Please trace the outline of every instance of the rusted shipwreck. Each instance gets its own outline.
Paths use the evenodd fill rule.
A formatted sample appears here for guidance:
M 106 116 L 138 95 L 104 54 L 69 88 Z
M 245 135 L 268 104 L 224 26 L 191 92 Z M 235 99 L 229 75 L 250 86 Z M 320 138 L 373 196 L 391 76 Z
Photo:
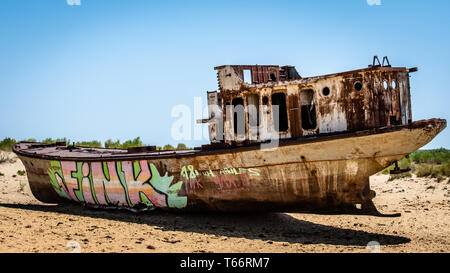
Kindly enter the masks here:
M 36 198 L 47 203 L 73 201 L 96 207 L 145 210 L 158 208 L 184 210 L 249 211 L 302 212 L 307 213 L 380 215 L 372 201 L 376 194 L 370 189 L 369 177 L 425 145 L 446 127 L 446 120 L 434 119 L 412 122 L 409 74 L 418 68 L 391 67 L 386 57 L 382 64 L 375 58 L 368 68 L 317 77 L 302 78 L 293 66 L 264 66 L 260 65 L 242 66 L 229 65 L 216 67 L 220 91 L 208 92 L 209 117 L 201 122 L 209 124 L 210 144 L 188 151 L 161 151 L 151 147 L 131 148 L 127 150 L 99 149 L 72 146 L 65 143 L 48 144 L 36 143 L 19 143 L 13 147 L 25 166 L 31 189 Z

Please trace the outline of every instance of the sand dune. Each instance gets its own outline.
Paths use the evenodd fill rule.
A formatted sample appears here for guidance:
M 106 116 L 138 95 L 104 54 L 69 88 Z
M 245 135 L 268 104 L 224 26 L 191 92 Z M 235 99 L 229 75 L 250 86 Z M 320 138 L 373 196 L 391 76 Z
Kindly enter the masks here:
M 109 211 L 88 209 L 77 204 L 51 205 L 41 203 L 34 198 L 29 188 L 26 176 L 19 176 L 16 171 L 25 169 L 20 161 L 12 153 L 2 153 L 0 157 L 7 158 L 6 162 L 0 164 L 0 203 L 0 252 L 193 252 L 369 252 L 373 251 L 388 252 L 450 252 L 450 182 L 446 180 L 439 182 L 433 179 L 411 178 L 389 181 L 387 176 L 379 175 L 371 178 L 372 188 L 378 193 L 374 201 L 382 213 L 399 212 L 403 215 L 398 218 L 381 218 L 366 216 L 331 216 L 296 214 L 240 214 L 192 213 L 188 214 L 159 212 L 136 214 L 124 211 Z

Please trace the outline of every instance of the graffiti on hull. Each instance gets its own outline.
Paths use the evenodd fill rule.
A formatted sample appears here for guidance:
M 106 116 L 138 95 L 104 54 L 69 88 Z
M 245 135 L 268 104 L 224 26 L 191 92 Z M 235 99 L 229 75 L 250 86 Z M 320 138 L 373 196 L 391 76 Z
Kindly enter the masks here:
M 245 190 L 249 189 L 250 184 L 248 178 L 255 176 L 260 176 L 260 170 L 253 168 L 237 168 L 233 167 L 221 169 L 216 171 L 210 169 L 206 171 L 199 171 L 192 165 L 182 166 L 180 174 L 180 179 L 184 182 L 187 187 L 187 191 L 193 192 L 204 187 L 199 181 L 203 181 L 207 183 L 211 181 L 213 183 L 217 186 L 216 189 L 222 192 L 232 192 Z
M 183 183 L 182 181 L 173 183 L 174 177 L 167 174 L 161 176 L 155 165 L 145 160 L 138 161 L 85 162 L 65 161 L 52 161 L 48 173 L 52 186 L 59 195 L 64 198 L 88 204 L 106 206 L 119 206 L 133 208 L 142 207 L 143 204 L 145 208 L 183 208 L 187 206 L 187 197 L 178 195 Z

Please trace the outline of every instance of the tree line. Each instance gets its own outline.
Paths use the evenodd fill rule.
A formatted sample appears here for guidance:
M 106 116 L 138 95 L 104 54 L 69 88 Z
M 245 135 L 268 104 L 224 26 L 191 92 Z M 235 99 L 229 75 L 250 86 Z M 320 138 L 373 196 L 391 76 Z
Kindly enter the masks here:
M 42 139 L 41 143 L 53 144 L 57 142 L 64 142 L 68 145 L 73 145 L 85 147 L 100 148 L 122 149 L 126 149 L 130 147 L 140 147 L 145 146 L 141 140 L 139 136 L 137 138 L 129 140 L 124 141 L 122 144 L 120 140 L 116 140 L 108 139 L 103 143 L 97 140 L 72 142 L 66 138 L 55 138 L 57 139 L 50 138 Z M 19 142 L 14 139 L 8 137 L 0 141 L 0 150 L 7 151 L 12 151 L 12 146 Z M 189 147 L 183 143 L 180 143 L 175 147 L 169 144 L 165 145 L 161 147 L 157 145 L 157 150 L 189 150 L 194 149 Z M 21 141 L 30 142 L 37 142 L 37 139 L 30 138 Z

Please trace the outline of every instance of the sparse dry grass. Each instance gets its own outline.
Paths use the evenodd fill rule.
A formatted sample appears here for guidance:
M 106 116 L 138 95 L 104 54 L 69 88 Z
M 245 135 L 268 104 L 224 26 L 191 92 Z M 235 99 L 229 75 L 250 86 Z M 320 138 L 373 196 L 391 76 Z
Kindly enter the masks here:
M 398 166 L 402 169 L 406 169 L 410 168 L 412 170 L 407 173 L 394 175 L 393 173 L 389 180 L 391 181 L 399 178 L 410 177 L 414 174 L 419 177 L 427 177 L 434 178 L 440 181 L 450 177 L 450 150 L 442 148 L 441 149 L 429 150 L 420 150 L 413 153 L 407 158 L 405 158 L 398 162 Z M 384 174 L 388 174 L 394 169 L 394 165 L 392 165 L 387 168 L 380 173 Z

